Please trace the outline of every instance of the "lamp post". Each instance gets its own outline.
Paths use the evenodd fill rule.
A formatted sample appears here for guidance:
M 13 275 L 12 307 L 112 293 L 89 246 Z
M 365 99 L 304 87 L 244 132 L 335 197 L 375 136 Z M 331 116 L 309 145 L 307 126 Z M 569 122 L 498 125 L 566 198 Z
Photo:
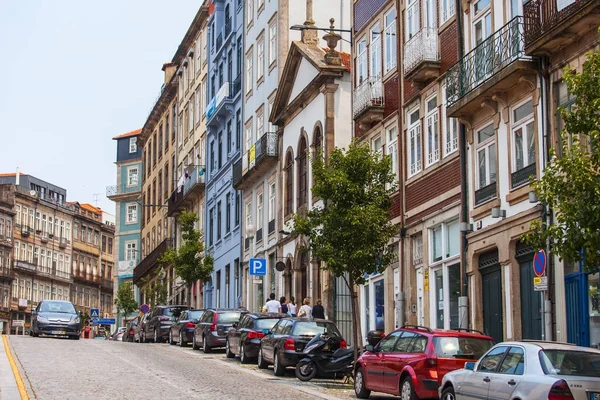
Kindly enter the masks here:
M 254 283 L 254 277 L 248 273 L 247 292 L 247 300 L 246 302 L 251 310 L 255 312 L 257 305 L 256 299 L 257 297 L 258 288 L 255 288 Z M 246 236 L 249 240 L 249 258 L 253 258 L 254 256 L 255 247 L 254 240 L 256 232 L 256 226 L 252 224 L 248 224 L 246 227 Z M 249 266 L 249 260 L 248 261 Z

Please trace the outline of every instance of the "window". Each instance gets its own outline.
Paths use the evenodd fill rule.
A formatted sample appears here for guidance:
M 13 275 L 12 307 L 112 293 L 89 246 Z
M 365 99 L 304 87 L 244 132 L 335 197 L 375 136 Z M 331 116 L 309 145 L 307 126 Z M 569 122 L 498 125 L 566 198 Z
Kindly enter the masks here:
M 252 203 L 251 201 L 247 201 L 245 206 L 245 210 L 246 214 L 245 213 L 246 221 L 246 230 L 248 226 L 252 225 Z
M 256 116 L 257 120 L 256 125 L 257 123 L 257 141 L 261 135 L 264 133 L 264 113 L 262 105 L 259 111 L 258 110 Z
M 507 348 L 506 346 L 499 346 L 490 351 L 486 356 L 482 358 L 478 365 L 478 372 L 494 372 L 503 358 Z
M 246 82 L 247 86 L 246 89 L 246 93 L 248 93 L 252 90 L 253 86 L 252 82 L 253 76 L 253 49 L 251 48 L 246 56 Z
M 232 126 L 233 120 L 229 120 L 227 123 L 226 131 L 227 137 L 227 153 L 228 155 L 231 153 L 233 146 L 233 144 L 232 139 L 233 141 L 232 134 Z
M 268 218 L 269 222 L 274 220 L 275 218 L 275 209 L 276 191 L 276 187 L 274 182 L 269 184 L 269 201 Z
M 264 224 L 263 204 L 263 194 L 262 192 L 257 195 L 257 230 L 262 228 L 263 222 Z
M 396 67 L 397 60 L 396 29 L 396 11 L 393 7 L 390 11 L 385 14 L 384 19 L 385 28 L 384 32 L 385 44 L 384 59 L 385 73 Z M 447 0 L 450 1 L 455 1 L 453 0 Z
M 399 167 L 398 160 L 398 131 L 396 126 L 394 126 L 386 129 L 387 143 L 387 154 L 391 157 L 392 166 L 391 164 L 392 171 L 395 177 L 395 182 L 398 178 L 398 171 Z
M 194 106 L 195 114 L 195 120 L 196 124 L 200 122 L 201 102 L 201 88 L 202 87 L 198 86 L 195 93 L 195 108 Z
M 375 137 L 377 138 L 372 139 L 371 143 L 372 151 L 377 152 L 379 156 L 380 157 L 381 157 L 383 153 L 383 149 L 382 140 L 380 136 Z
M 524 372 L 524 349 L 517 347 L 511 347 L 509 351 L 503 361 L 498 371 L 500 373 L 515 375 L 522 375 Z
M 444 23 L 454 15 L 454 6 L 455 0 L 440 0 L 441 6 L 441 16 L 440 21 L 442 25 Z
M 127 241 L 129 242 L 125 242 L 126 251 L 125 258 L 126 261 L 135 261 L 136 259 L 136 252 L 137 242 L 133 241 Z
M 227 193 L 226 196 L 226 204 L 225 225 L 225 232 L 226 234 L 230 232 L 231 228 L 231 208 L 232 198 L 231 193 Z
M 241 205 L 240 196 L 239 192 L 236 192 L 235 209 L 235 226 L 239 226 L 240 222 L 241 215 Z
M 223 138 L 222 140 L 223 133 L 221 132 L 219 132 L 218 137 L 218 150 L 217 148 L 218 153 L 217 157 L 218 161 L 218 166 L 219 170 L 222 166 L 223 164 Z
M 518 171 L 526 167 L 535 163 L 535 139 L 532 100 L 528 101 L 512 110 L 512 123 L 513 127 L 512 131 L 513 149 L 513 171 Z
M 137 203 L 128 203 L 127 206 L 127 212 L 126 223 L 129 224 L 137 223 L 138 219 L 138 210 Z
M 439 160 L 439 144 L 438 121 L 437 96 L 436 98 L 435 96 L 427 101 L 427 114 L 426 118 L 427 132 L 426 148 L 427 160 L 427 167 Z
M 419 30 L 419 0 L 408 0 L 408 4 L 406 14 L 406 20 L 407 18 L 406 27 L 406 41 L 410 40 Z
M 247 25 L 249 25 L 252 23 L 254 15 L 254 1 L 256 0 L 247 0 Z
M 423 260 L 423 238 L 421 232 L 417 235 L 412 237 L 412 249 L 413 261 L 413 265 L 417 265 L 422 264 Z
M 285 211 L 285 215 L 288 215 L 293 212 L 293 157 L 291 152 L 288 152 L 286 162 L 286 196 Z
M 261 11 L 261 8 L 265 7 L 264 6 L 264 0 L 257 0 L 257 5 L 258 13 L 262 12 Z
M 138 167 L 129 167 L 127 170 L 127 185 L 128 187 L 137 186 L 139 181 L 138 176 L 139 172 Z
M 457 256 L 459 255 L 460 243 L 460 237 L 459 224 L 458 219 L 450 222 L 444 223 L 435 227 L 430 229 L 431 245 L 430 244 L 431 252 L 431 263 L 433 263 Z
M 213 244 L 213 239 L 214 219 L 214 208 L 211 208 L 209 212 L 209 233 L 208 242 L 209 246 L 212 246 Z
M 110 238 L 109 236 L 108 241 L 108 253 L 113 254 L 113 238 Z
M 370 71 L 369 75 L 372 77 L 381 77 L 381 30 L 380 25 L 381 24 L 377 23 L 371 27 L 370 34 L 371 38 L 370 49 Z
M 264 73 L 264 34 L 259 40 L 257 46 L 257 81 L 261 79 L 263 77 Z
M 422 155 L 421 150 L 421 129 L 419 111 L 417 108 L 416 110 L 409 114 L 408 144 L 409 142 L 408 151 L 409 173 L 409 177 L 414 175 L 421 171 L 422 167 L 421 159 Z
M 273 64 L 277 57 L 277 19 L 269 25 L 269 53 L 268 58 L 269 66 Z
M 424 3 L 425 7 L 424 14 L 425 12 L 424 19 L 424 28 L 436 28 L 437 26 L 436 10 L 437 10 L 437 0 L 425 0 Z
M 494 129 L 493 125 L 489 125 L 477 132 L 477 139 L 478 143 L 477 152 L 477 189 L 480 189 L 496 182 L 496 153 L 495 146 Z
M 251 118 L 246 124 L 245 128 L 246 132 L 246 151 L 249 151 L 253 144 L 253 132 L 252 130 L 253 126 L 253 122 Z
M 358 56 L 356 60 L 357 78 L 356 86 L 360 86 L 367 77 L 367 66 L 368 62 L 367 45 L 366 38 L 363 38 L 358 41 L 357 48 L 357 52 Z
M 307 148 L 306 143 L 306 139 L 302 136 L 300 143 L 298 151 L 298 207 L 305 205 L 307 201 L 307 192 L 308 188 L 307 175 L 307 156 L 306 152 Z
M 129 153 L 133 153 L 137 152 L 137 137 L 131 137 L 129 140 Z
M 443 102 L 442 111 L 443 135 L 444 141 L 444 157 L 449 155 L 453 153 L 458 150 L 458 123 L 456 118 L 447 117 L 446 112 L 447 112 L 446 107 L 447 102 L 446 91 L 446 85 L 443 85 L 442 88 Z
M 491 0 L 478 0 L 473 3 L 473 36 L 475 39 L 473 44 L 476 49 L 474 56 L 475 56 L 475 79 L 478 81 L 485 79 L 492 71 L 495 65 L 491 60 L 493 50 L 491 46 L 477 46 L 485 40 L 493 33 L 492 29 Z
M 217 227 L 216 231 L 217 237 L 217 241 L 221 239 L 222 214 L 221 213 L 221 201 L 218 201 L 217 204 L 217 222 L 216 220 Z

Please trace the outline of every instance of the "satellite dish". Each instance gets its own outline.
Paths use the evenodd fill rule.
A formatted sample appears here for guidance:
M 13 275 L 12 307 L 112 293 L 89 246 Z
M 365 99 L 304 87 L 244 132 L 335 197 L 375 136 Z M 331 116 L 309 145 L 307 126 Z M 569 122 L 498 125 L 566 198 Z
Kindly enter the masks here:
M 34 190 L 30 190 L 29 193 L 31 196 L 36 196 L 37 194 L 38 193 Z
M 278 262 L 277 262 L 275 267 L 277 271 L 281 272 L 284 271 L 286 266 L 284 262 L 280 261 Z

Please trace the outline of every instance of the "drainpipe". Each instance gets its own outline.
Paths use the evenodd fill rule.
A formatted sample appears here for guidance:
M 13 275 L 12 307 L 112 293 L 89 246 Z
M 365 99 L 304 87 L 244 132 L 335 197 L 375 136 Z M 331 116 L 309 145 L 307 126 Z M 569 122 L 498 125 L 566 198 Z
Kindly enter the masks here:
M 466 130 L 464 123 L 459 123 L 459 143 L 461 187 L 461 202 L 460 221 L 469 224 L 468 203 L 467 159 Z M 467 237 L 468 231 L 461 232 L 461 249 L 460 264 L 462 271 L 462 276 L 461 295 L 459 298 L 459 328 L 469 328 L 468 307 L 468 294 L 467 257 L 468 241 Z M 463 18 L 462 5 L 460 0 L 456 0 L 455 3 L 458 39 L 458 53 L 459 61 L 464 55 Z

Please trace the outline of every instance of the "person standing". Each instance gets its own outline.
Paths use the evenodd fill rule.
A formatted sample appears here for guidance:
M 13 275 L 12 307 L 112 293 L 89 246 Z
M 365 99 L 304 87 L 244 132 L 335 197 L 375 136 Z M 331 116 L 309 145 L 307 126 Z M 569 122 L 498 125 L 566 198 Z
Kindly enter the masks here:
M 312 308 L 310 305 L 310 300 L 309 298 L 305 298 L 303 302 L 303 304 L 298 312 L 298 317 L 301 317 L 311 319 L 313 318 L 312 313 Z
M 312 309 L 312 317 L 315 318 L 321 319 L 325 319 L 324 308 L 320 299 L 318 299 L 315 306 Z
M 287 305 L 288 309 L 288 314 L 293 317 L 296 317 L 297 315 L 297 307 L 294 296 L 292 296 L 290 297 L 290 301 Z
M 266 302 L 265 306 L 267 311 L 267 312 L 271 312 L 280 313 L 281 311 L 281 304 L 279 301 L 275 300 L 275 293 L 271 293 L 269 297 L 270 300 Z
M 283 295 L 280 299 L 281 309 L 280 313 L 288 314 L 288 307 L 286 303 L 286 299 Z

